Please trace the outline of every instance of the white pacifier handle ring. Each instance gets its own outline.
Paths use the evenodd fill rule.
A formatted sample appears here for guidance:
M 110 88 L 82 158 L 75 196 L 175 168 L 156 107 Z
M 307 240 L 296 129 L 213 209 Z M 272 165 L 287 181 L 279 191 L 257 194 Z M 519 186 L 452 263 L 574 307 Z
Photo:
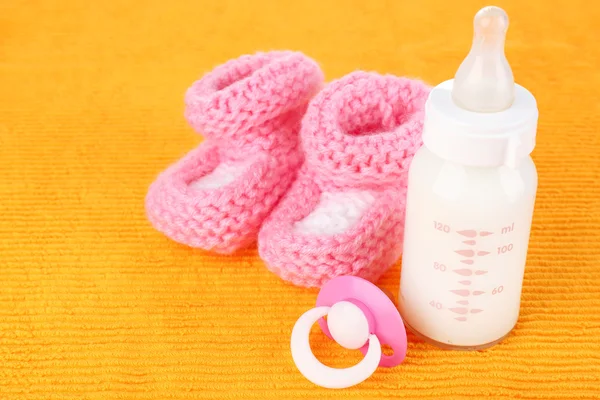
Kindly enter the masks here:
M 362 382 L 372 375 L 377 368 L 380 362 L 382 353 L 380 342 L 375 334 L 370 334 L 368 341 L 369 344 L 367 353 L 362 361 L 352 367 L 341 369 L 337 369 L 325 366 L 314 356 L 310 347 L 309 337 L 312 326 L 321 318 L 325 316 L 329 313 L 330 307 L 323 306 L 311 309 L 302 315 L 297 321 L 293 329 L 291 337 L 291 347 L 292 357 L 298 369 L 307 379 L 315 384 L 326 388 L 337 389 L 346 388 Z

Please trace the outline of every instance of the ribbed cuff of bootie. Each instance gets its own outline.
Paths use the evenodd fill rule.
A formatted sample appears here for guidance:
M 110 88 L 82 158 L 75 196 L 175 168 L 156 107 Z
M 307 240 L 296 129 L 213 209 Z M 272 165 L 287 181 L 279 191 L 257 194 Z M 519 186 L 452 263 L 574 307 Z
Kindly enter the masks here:
M 424 105 L 430 89 L 428 85 L 419 80 L 359 71 L 350 74 L 330 84 L 311 102 L 306 114 L 301 132 L 301 140 L 306 159 L 305 163 L 325 187 L 368 189 L 383 189 L 406 184 L 407 171 L 413 155 L 421 145 L 421 133 L 424 115 Z
M 191 126 L 208 139 L 220 142 L 225 146 L 239 150 L 249 147 L 255 148 L 259 146 L 265 150 L 275 149 L 282 146 L 286 147 L 290 142 L 297 143 L 297 132 L 289 130 L 282 132 L 273 132 L 274 126 L 291 125 L 288 120 L 299 120 L 303 114 L 308 100 L 322 88 L 323 75 L 317 63 L 300 52 L 284 51 L 273 51 L 242 56 L 218 66 L 195 83 L 187 90 L 185 99 L 186 107 L 185 116 Z

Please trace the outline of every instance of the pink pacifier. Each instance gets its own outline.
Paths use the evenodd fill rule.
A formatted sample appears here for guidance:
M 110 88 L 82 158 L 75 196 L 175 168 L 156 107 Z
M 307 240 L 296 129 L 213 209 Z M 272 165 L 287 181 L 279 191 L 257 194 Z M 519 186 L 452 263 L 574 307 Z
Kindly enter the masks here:
M 299 371 L 310 381 L 317 385 L 328 388 L 346 388 L 361 383 L 373 374 L 378 366 L 391 367 L 399 365 L 405 358 L 407 347 L 406 333 L 401 316 L 390 298 L 373 283 L 355 276 L 341 276 L 328 281 L 321 289 L 317 298 L 316 307 L 306 312 L 297 321 L 291 334 L 291 347 L 292 357 Z M 346 349 L 360 349 L 365 356 L 361 362 L 349 368 L 337 369 L 325 366 L 314 356 L 310 347 L 309 336 L 313 324 L 317 321 L 325 334 Z M 390 356 L 382 354 L 382 345 L 389 345 L 395 352 Z

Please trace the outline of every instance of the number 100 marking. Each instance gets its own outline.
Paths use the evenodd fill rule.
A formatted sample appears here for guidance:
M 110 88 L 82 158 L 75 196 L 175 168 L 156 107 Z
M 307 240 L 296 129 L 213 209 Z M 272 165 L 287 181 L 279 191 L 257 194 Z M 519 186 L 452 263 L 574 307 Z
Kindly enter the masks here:
M 512 243 L 510 244 L 499 247 L 497 247 L 498 254 L 502 254 L 507 252 L 512 251 L 513 247 L 513 245 Z

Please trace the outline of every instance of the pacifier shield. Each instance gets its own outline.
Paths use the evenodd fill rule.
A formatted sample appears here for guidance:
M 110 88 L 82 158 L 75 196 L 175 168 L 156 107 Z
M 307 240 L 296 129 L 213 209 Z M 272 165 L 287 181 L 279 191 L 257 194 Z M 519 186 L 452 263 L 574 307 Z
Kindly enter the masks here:
M 341 276 L 328 281 L 321 289 L 317 298 L 316 306 L 321 307 L 325 306 L 330 307 L 339 302 L 352 299 L 357 300 L 368 308 L 374 320 L 374 332 L 369 332 L 377 336 L 382 345 L 389 345 L 393 350 L 393 355 L 382 355 L 379 365 L 385 367 L 392 367 L 400 364 L 405 359 L 407 348 L 407 337 L 403 321 L 396 307 L 392 301 L 382 290 L 372 283 L 364 279 L 354 276 Z M 326 320 L 322 317 L 318 322 L 323 332 L 329 337 L 333 339 Z M 368 343 L 359 350 L 366 355 L 368 350 Z

